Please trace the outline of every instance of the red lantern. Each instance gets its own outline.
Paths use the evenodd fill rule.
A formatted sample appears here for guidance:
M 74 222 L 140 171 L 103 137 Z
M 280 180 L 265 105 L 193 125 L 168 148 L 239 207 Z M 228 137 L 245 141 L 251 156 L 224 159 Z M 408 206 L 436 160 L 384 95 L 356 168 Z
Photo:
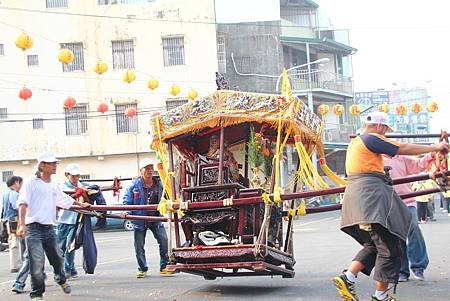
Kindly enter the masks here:
M 76 100 L 72 97 L 70 96 L 66 98 L 64 102 L 64 107 L 68 109 L 70 109 L 76 106 Z
M 417 103 L 413 103 L 411 106 L 411 112 L 416 113 L 420 113 L 418 112 L 422 111 L 422 105 L 420 103 L 416 102 Z
M 99 107 L 98 105 L 97 111 L 101 113 L 106 113 L 104 112 L 108 111 L 108 105 L 105 103 L 101 103 L 100 105 L 99 103 Z
M 131 118 L 137 115 L 135 114 L 137 113 L 135 108 L 130 107 L 126 109 L 124 113 L 126 116 Z
M 25 87 L 24 87 L 20 90 L 19 95 L 19 97 L 24 100 L 25 100 L 29 99 L 32 95 L 32 91 L 29 89 Z

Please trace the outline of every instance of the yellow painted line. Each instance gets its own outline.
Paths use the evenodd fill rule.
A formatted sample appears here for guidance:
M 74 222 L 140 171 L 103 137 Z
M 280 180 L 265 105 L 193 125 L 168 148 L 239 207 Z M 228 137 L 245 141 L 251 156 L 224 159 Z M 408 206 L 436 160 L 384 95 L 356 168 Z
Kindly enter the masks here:
M 305 227 L 303 226 L 319 223 L 329 221 L 335 220 L 335 217 L 328 217 L 326 218 L 325 218 L 309 222 L 303 223 L 299 225 L 296 227 L 294 227 L 294 230 L 299 230 L 303 228 L 301 227 Z

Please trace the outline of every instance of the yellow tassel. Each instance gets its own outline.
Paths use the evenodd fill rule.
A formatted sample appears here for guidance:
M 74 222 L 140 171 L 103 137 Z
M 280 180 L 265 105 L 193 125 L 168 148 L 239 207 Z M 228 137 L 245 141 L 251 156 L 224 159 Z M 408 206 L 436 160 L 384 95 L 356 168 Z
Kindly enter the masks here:
M 297 215 L 304 216 L 306 215 L 306 209 L 305 200 L 303 199 L 302 198 L 299 208 L 297 208 Z
M 327 166 L 326 161 L 322 158 L 319 160 L 321 168 L 323 171 L 331 181 L 337 185 L 339 185 L 343 186 L 347 185 L 347 181 L 336 174 Z
M 270 197 L 267 193 L 263 193 L 262 196 L 262 200 L 265 202 L 263 203 L 270 204 L 272 203 L 272 201 Z
M 306 209 L 305 202 L 306 201 L 302 200 L 298 208 L 294 209 L 289 209 L 288 212 L 288 216 L 294 217 L 297 216 L 305 216 L 306 214 Z
M 278 204 L 282 202 L 281 197 L 282 190 L 281 187 L 277 187 L 274 189 L 273 198 L 274 196 L 274 201 L 277 205 Z
M 162 198 L 159 203 L 157 207 L 157 209 L 163 217 L 164 216 L 167 214 L 167 203 L 166 199 Z

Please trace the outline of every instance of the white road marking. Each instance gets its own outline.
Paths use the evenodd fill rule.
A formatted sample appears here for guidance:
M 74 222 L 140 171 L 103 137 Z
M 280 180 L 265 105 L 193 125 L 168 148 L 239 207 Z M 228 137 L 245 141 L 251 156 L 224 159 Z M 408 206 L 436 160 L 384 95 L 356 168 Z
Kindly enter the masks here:
M 131 257 L 129 257 L 115 260 L 107 261 L 99 263 L 97 263 L 97 266 L 102 265 L 110 264 L 113 263 L 129 261 L 130 260 L 135 259 L 135 256 Z M 1 282 L 0 285 L 11 284 L 15 282 L 15 280 L 13 280 L 9 281 Z M 150 253 L 147 255 L 155 255 L 159 254 L 155 252 L 154 253 Z M 78 265 L 77 270 L 81 270 L 83 266 L 79 266 Z M 46 274 L 49 276 L 53 274 L 53 272 L 50 272 Z

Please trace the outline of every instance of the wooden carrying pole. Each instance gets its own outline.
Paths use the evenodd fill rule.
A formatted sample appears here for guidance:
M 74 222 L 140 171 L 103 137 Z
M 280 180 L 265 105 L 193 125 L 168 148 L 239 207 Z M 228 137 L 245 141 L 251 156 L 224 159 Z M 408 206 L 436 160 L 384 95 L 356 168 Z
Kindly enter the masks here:
M 307 198 L 311 197 L 327 195 L 332 194 L 342 193 L 345 191 L 345 187 L 337 187 L 333 188 L 318 190 L 304 192 L 290 193 L 282 194 L 281 197 L 282 200 L 286 200 L 302 198 Z M 395 185 L 430 179 L 429 173 L 424 175 L 418 175 L 393 179 L 393 185 Z M 437 173 L 435 177 L 450 176 L 450 171 L 447 171 L 443 173 Z
M 440 134 L 385 134 L 385 137 L 388 138 L 441 138 L 442 134 L 438 133 Z M 350 138 L 354 138 L 358 136 L 355 134 L 352 135 L 350 135 Z

